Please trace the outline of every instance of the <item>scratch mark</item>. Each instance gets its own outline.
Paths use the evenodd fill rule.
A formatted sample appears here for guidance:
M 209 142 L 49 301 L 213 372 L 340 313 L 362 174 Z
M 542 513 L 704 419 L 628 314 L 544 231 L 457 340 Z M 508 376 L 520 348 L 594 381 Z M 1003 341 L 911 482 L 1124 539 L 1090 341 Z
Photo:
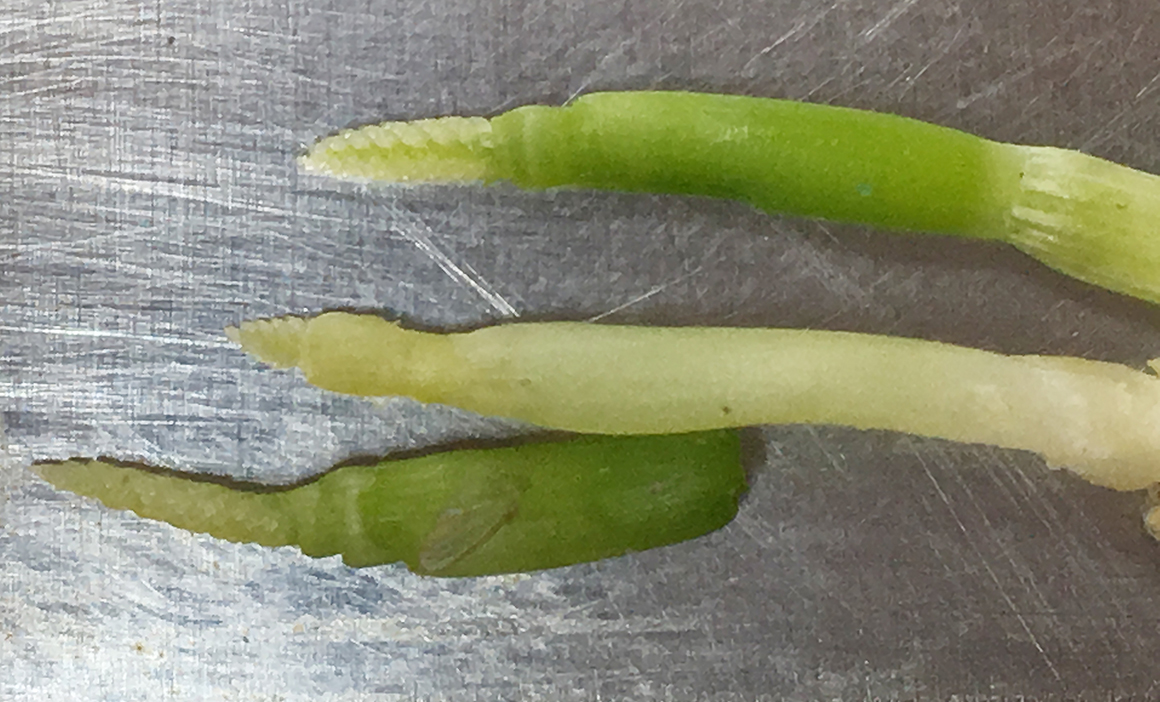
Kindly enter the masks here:
M 832 76 L 820 82 L 814 86 L 807 92 L 806 97 L 808 99 L 813 99 L 814 96 L 824 88 L 835 80 L 833 76 Z
M 987 516 L 975 495 L 968 485 L 962 482 L 960 477 L 960 484 L 968 497 L 975 506 L 986 527 L 993 532 L 996 531 L 991 521 Z M 1019 579 L 1025 583 L 1029 591 L 1039 602 L 1045 611 L 1050 611 L 1050 607 L 1038 586 L 1034 578 L 1028 577 Z M 1003 554 L 1013 571 L 1018 570 L 1018 566 L 1007 548 L 1002 548 Z M 1003 484 L 992 475 L 994 482 L 1012 501 L 1018 504 L 1013 495 Z M 1070 636 L 1063 636 L 1062 639 L 1073 652 L 1076 650 Z
M 62 24 L 71 24 L 95 19 L 100 20 L 103 14 L 100 10 L 87 10 L 89 11 L 72 12 L 47 18 L 30 20 L 19 17 L 9 17 L 5 19 L 0 19 L 0 34 L 9 33 L 20 31 L 34 32 L 53 25 Z
M 973 551 L 999 592 L 1006 605 L 1014 615 L 1032 644 L 1042 657 L 1047 667 L 1058 682 L 1063 682 L 1060 674 L 1044 648 L 1030 627 L 1026 619 L 1018 609 L 1013 599 L 1006 590 L 975 542 L 970 535 L 964 523 L 957 513 L 950 499 L 920 453 L 916 450 L 914 454 L 949 513 L 956 523 L 961 533 L 965 536 Z
M 84 247 L 108 242 L 132 236 L 139 233 L 128 230 L 123 230 L 102 234 L 90 234 L 74 240 L 31 243 L 19 242 L 13 247 L 0 248 L 0 253 L 11 255 L 26 255 L 40 251 L 46 251 L 74 252 Z M 160 231 L 156 228 L 149 228 L 153 231 Z
M 591 322 L 598 321 L 646 300 L 656 295 L 675 284 L 682 282 L 702 271 L 704 266 L 702 265 L 670 281 L 654 286 L 647 291 L 630 299 L 623 303 L 602 313 L 595 315 L 585 321 Z
M 914 75 L 909 77 L 901 76 L 892 85 L 900 80 L 905 80 L 907 84 L 904 93 L 912 89 L 915 84 L 930 68 L 943 59 L 954 49 L 958 47 L 959 40 L 964 31 L 964 27 L 959 27 L 953 37 L 943 45 L 938 53 L 921 67 Z
M 138 341 L 147 341 L 163 344 L 169 344 L 201 348 L 218 349 L 235 348 L 234 343 L 227 341 L 210 341 L 171 336 L 144 334 L 136 334 L 129 332 L 107 330 L 85 329 L 72 329 L 52 327 L 39 327 L 8 325 L 0 325 L 0 332 L 27 333 L 40 334 L 48 336 L 94 338 L 124 339 Z
M 992 82 L 984 86 L 979 90 L 964 98 L 956 101 L 956 109 L 961 110 L 965 109 L 980 99 L 993 97 L 1001 92 L 1009 83 L 1021 80 L 1032 74 L 1033 68 L 1025 68 L 1021 70 Z
M 393 227 L 392 231 L 408 240 L 427 256 L 445 273 L 452 279 L 469 288 L 481 297 L 495 310 L 505 317 L 514 318 L 519 316 L 518 311 L 502 296 L 493 290 L 487 282 L 467 263 L 461 265 L 457 264 L 435 244 L 431 236 L 435 234 L 422 219 L 399 208 L 395 208 L 396 219 L 406 220 L 407 227 Z
M 1121 129 L 1121 122 L 1139 106 L 1135 104 L 1129 104 L 1115 114 L 1111 119 L 1107 120 L 1086 139 L 1080 146 L 1080 150 L 1087 152 L 1103 143 Z M 1160 80 L 1160 73 L 1157 73 L 1138 90 L 1134 97 L 1134 101 L 1138 101 L 1154 87 Z
M 834 3 L 818 12 L 798 18 L 788 30 L 778 37 L 770 44 L 762 49 L 744 64 L 742 72 L 750 68 L 752 64 L 761 58 L 770 54 L 783 44 L 811 31 L 841 3 Z
M 1 97 L 8 99 L 23 98 L 46 94 L 61 91 L 65 91 L 89 81 L 89 78 L 79 78 L 63 83 L 56 83 L 26 90 L 14 92 L 4 93 Z
M 282 216 L 294 214 L 289 208 L 264 205 L 247 201 L 236 201 L 223 197 L 211 197 L 208 191 L 219 191 L 220 187 L 211 183 L 194 185 L 179 181 L 119 175 L 89 173 L 75 174 L 56 170 L 47 166 L 29 165 L 12 168 L 10 172 L 19 172 L 38 178 L 105 187 L 127 193 L 166 197 L 217 206 L 227 209 L 242 209 L 253 212 Z
M 811 425 L 807 425 L 806 430 L 810 435 L 815 445 L 821 452 L 830 464 L 832 469 L 838 473 L 845 475 L 849 472 L 845 463 L 844 458 L 840 453 L 837 457 L 830 449 L 832 442 L 824 439 L 820 436 L 817 426 Z
M 16 450 L 9 442 L 3 421 L 0 421 L 0 510 L 4 507 L 8 500 L 11 491 L 27 482 L 29 473 L 21 469 L 21 462 Z M 0 520 L 0 525 L 4 525 L 4 521 Z
M 797 248 L 784 252 L 778 261 L 786 264 L 785 269 L 794 271 L 795 275 L 808 278 L 818 283 L 829 293 L 844 301 L 859 305 L 864 304 L 867 293 L 858 282 L 855 274 L 834 271 L 826 253 L 813 245 L 807 248 Z M 816 222 L 811 225 L 833 242 L 840 241 L 825 224 Z
M 285 68 L 280 65 L 274 66 L 240 56 L 232 56 L 228 59 L 238 64 L 252 68 L 258 71 L 278 75 L 288 76 L 292 79 L 321 86 L 329 87 L 331 85 L 325 81 L 303 74 Z M 220 61 L 223 60 L 222 52 L 218 51 L 214 51 L 210 53 Z M 210 63 L 207 59 L 205 63 Z
M 919 0 L 902 0 L 887 11 L 880 20 L 869 27 L 860 34 L 860 39 L 859 44 L 864 45 L 874 41 L 881 32 L 898 20 L 898 18 L 916 4 Z
M 1107 141 L 1124 128 L 1123 121 L 1128 116 L 1136 109 L 1137 105 L 1132 104 L 1119 111 L 1110 119 L 1103 121 L 1102 125 L 1098 128 L 1083 142 L 1078 146 L 1079 150 L 1089 153 Z M 1153 79 L 1149 85 L 1157 80 Z
M 1118 618 L 1100 618 L 1094 613 L 1089 614 L 1093 622 L 1110 624 L 1117 637 L 1129 647 L 1133 645 L 1127 639 L 1119 622 L 1130 620 L 1132 616 L 1126 609 L 1122 600 L 1109 584 L 1123 577 L 1120 573 L 1113 574 L 1108 572 L 1108 564 L 1095 564 L 1086 554 L 1086 550 L 1074 535 L 1060 528 L 1063 518 L 1048 500 L 1044 498 L 1036 481 L 1032 481 L 1020 465 L 1014 463 L 1009 466 L 1017 478 L 1016 483 L 1023 488 L 1021 492 L 1025 504 L 1029 505 L 1044 526 L 1061 545 L 1075 567 L 1085 569 L 1088 576 L 1079 580 L 1102 591 L 1102 601 L 1109 603 L 1119 614 Z M 1104 637 L 1109 655 L 1115 655 L 1118 650 Z M 1075 650 L 1074 643 L 1070 647 Z
M 1151 79 L 1136 93 L 1135 98 L 1138 99 L 1142 97 L 1146 92 L 1160 80 L 1160 73 L 1158 73 Z
M 142 282 L 155 280 L 161 270 L 155 265 L 136 263 L 124 259 L 101 260 L 88 257 L 77 251 L 61 247 L 53 252 L 59 254 L 57 260 L 64 262 L 69 261 L 83 267 L 88 267 L 94 270 L 108 270 L 123 275 L 136 275 Z M 180 256 L 171 254 L 160 257 L 178 261 L 184 260 Z

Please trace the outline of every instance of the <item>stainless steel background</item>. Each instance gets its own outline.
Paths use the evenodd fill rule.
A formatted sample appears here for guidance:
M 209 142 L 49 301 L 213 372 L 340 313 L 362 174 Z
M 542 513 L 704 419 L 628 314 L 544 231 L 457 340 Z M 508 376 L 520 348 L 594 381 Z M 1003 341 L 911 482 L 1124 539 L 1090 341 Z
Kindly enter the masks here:
M 774 0 L 525 1 L 7 0 L 0 15 L 0 409 L 9 500 L 0 513 L 0 700 L 400 700 L 404 699 L 715 700 L 1154 699 L 1160 696 L 1160 550 L 1139 528 L 1140 498 L 1091 487 L 1024 454 L 881 433 L 779 426 L 750 432 L 756 483 L 735 524 L 700 541 L 612 561 L 523 577 L 449 581 L 419 579 L 394 566 L 357 571 L 285 550 L 227 545 L 58 494 L 22 470 L 32 459 L 101 454 L 270 482 L 308 475 L 349 456 L 520 431 L 518 427 L 402 400 L 373 404 L 314 391 L 295 375 L 260 369 L 227 343 L 220 328 L 244 318 L 346 307 L 384 309 L 428 326 L 471 326 L 502 318 L 611 320 L 637 323 L 796 326 L 903 334 L 1013 352 L 1065 353 L 1137 364 L 1160 352 L 1160 309 L 1067 280 L 1001 245 L 905 236 L 765 216 L 732 202 L 580 192 L 522 193 L 509 188 L 365 187 L 300 176 L 292 159 L 318 135 L 381 119 L 495 111 L 601 89 L 680 88 L 796 98 L 895 112 L 1005 140 L 1073 147 L 1160 172 L 1160 6 L 1149 0 Z

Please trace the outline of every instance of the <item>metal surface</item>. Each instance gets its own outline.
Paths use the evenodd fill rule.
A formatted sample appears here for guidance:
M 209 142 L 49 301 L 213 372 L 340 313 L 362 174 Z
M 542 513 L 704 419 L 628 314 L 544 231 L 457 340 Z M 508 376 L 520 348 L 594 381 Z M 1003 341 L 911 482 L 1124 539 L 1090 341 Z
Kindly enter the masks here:
M 637 2 L 247 1 L 6 0 L 0 19 L 0 401 L 10 496 L 0 515 L 0 700 L 791 699 L 1150 699 L 1160 695 L 1160 550 L 1139 528 L 1140 498 L 1091 487 L 1024 454 L 879 433 L 788 426 L 753 430 L 755 486 L 732 526 L 696 542 L 603 563 L 522 577 L 427 581 L 393 566 L 354 571 L 335 561 L 212 541 L 59 494 L 21 470 L 32 459 L 99 454 L 274 482 L 311 474 L 349 456 L 520 431 L 515 426 L 401 400 L 375 404 L 317 392 L 295 375 L 260 369 L 225 341 L 221 328 L 244 318 L 345 307 L 385 309 L 429 326 L 475 325 L 506 317 L 813 327 L 914 335 L 1012 352 L 1065 353 L 1139 364 L 1160 350 L 1160 310 L 1059 277 L 1006 247 L 767 217 L 732 202 L 580 192 L 522 193 L 509 188 L 380 188 L 338 184 L 297 174 L 293 156 L 320 134 L 381 119 L 493 112 L 528 102 L 560 102 L 584 90 L 664 87 L 790 97 L 901 113 L 1005 140 L 1073 147 L 1160 172 L 1160 10 L 1153 0 L 776 0 L 739 5 L 697 0 Z

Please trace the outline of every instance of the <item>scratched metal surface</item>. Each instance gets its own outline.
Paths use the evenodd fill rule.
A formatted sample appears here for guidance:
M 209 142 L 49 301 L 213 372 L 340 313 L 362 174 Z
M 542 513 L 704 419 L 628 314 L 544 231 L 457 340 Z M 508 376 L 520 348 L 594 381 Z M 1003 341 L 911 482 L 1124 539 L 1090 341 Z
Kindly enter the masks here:
M 224 341 L 221 326 L 249 317 L 347 307 L 385 309 L 428 325 L 474 325 L 503 318 L 596 318 L 638 323 L 776 325 L 889 332 L 1016 352 L 1066 353 L 1140 364 L 1160 347 L 1158 310 L 1063 278 L 998 245 L 906 237 L 764 216 L 736 204 L 676 198 L 566 192 L 530 195 L 507 188 L 366 188 L 300 176 L 292 157 L 319 134 L 380 119 L 484 112 L 601 89 L 669 87 L 791 97 L 897 112 L 1008 140 L 1072 147 L 1160 171 L 1160 11 L 1152 0 L 777 0 L 731 5 L 707 0 L 525 2 L 184 0 L 4 0 L 0 21 L 0 414 L 9 498 L 0 515 L 0 700 L 790 699 L 1155 699 L 1160 647 L 1160 551 L 1138 527 L 1140 499 L 1087 486 L 1025 454 L 890 435 L 821 428 L 765 428 L 753 432 L 755 487 L 733 525 L 700 541 L 608 562 L 524 577 L 427 581 L 392 566 L 356 571 L 292 551 L 229 545 L 100 508 L 55 492 L 21 470 L 32 459 L 101 454 L 273 482 L 311 474 L 349 456 L 520 431 L 519 427 L 402 401 L 375 405 L 314 391 L 293 375 L 259 369 Z

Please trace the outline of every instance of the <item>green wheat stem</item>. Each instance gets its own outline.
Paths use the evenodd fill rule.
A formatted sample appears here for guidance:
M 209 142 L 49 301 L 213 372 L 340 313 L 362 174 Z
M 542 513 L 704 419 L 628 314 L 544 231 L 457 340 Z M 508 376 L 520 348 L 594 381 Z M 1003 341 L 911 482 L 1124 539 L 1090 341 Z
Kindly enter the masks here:
M 305 169 L 334 176 L 400 182 L 508 181 L 525 188 L 576 187 L 714 196 L 744 201 L 764 210 L 881 227 L 1006 241 L 1060 271 L 1093 284 L 1160 303 L 1160 178 L 1075 151 L 1049 147 L 1006 144 L 903 117 L 853 109 L 773 99 L 680 92 L 591 93 L 562 107 L 524 106 L 492 118 L 452 117 L 380 124 L 347 131 L 319 140 L 300 160 Z
M 416 573 L 443 576 L 467 576 L 539 570 L 607 558 L 694 538 L 724 526 L 733 518 L 746 483 L 736 431 L 720 431 L 670 436 L 586 437 L 502 448 L 457 450 L 369 465 L 340 467 L 307 484 L 277 489 L 206 482 L 185 474 L 144 470 L 107 461 L 81 460 L 38 464 L 34 469 L 55 487 L 99 500 L 107 506 L 234 542 L 299 547 L 305 555 L 321 557 L 339 554 L 349 566 L 367 566 L 402 561 Z

